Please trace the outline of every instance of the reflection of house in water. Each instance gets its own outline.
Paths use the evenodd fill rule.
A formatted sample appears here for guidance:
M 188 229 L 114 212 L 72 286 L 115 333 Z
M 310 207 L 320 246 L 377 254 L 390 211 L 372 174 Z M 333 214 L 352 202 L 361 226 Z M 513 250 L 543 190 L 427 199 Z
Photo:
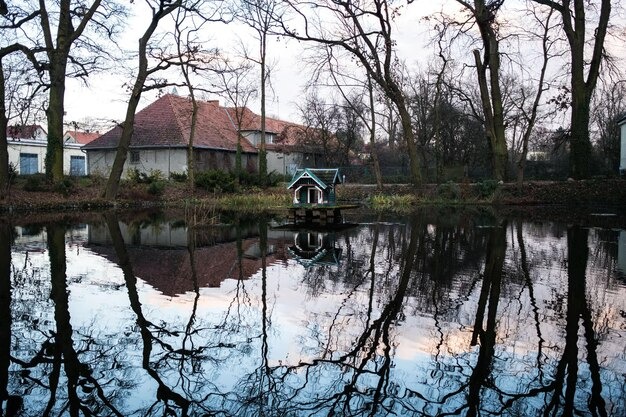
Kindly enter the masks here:
M 164 222 L 140 227 L 130 226 L 119 222 L 134 275 L 161 291 L 166 295 L 172 296 L 194 290 L 194 286 L 190 252 L 187 247 L 187 228 L 175 222 Z M 237 231 L 235 227 L 222 226 L 196 231 L 194 236 L 196 248 L 193 255 L 198 287 L 218 287 L 226 279 L 247 279 L 261 269 L 262 265 L 257 224 L 240 230 L 241 242 L 241 257 L 237 245 Z M 89 246 L 92 251 L 114 262 L 119 262 L 107 228 L 104 224 L 90 228 L 89 239 Z M 280 245 L 269 242 L 266 260 L 267 264 L 287 260 L 280 249 Z
M 618 250 L 617 265 L 618 273 L 620 273 L 623 278 L 626 278 L 626 230 L 621 230 L 619 234 L 618 246 Z
M 309 267 L 315 265 L 338 265 L 341 257 L 342 249 L 336 247 L 336 238 L 334 233 L 327 233 L 307 230 L 295 233 L 293 245 L 289 246 L 288 251 L 293 258 L 305 267 Z
M 15 235 L 13 246 L 16 251 L 43 252 L 47 251 L 47 235 L 45 225 L 41 224 L 28 224 L 30 225 L 16 226 L 14 229 Z M 66 232 L 66 242 L 70 245 L 87 241 L 89 227 L 85 224 L 79 224 L 68 228 Z

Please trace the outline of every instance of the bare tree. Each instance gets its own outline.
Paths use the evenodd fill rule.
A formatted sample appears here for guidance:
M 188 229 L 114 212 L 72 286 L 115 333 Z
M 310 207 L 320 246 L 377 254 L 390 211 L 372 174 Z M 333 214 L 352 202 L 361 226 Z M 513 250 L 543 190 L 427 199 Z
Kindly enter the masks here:
M 551 9 L 545 16 L 540 16 L 534 9 L 529 11 L 540 28 L 540 33 L 536 34 L 531 34 L 531 36 L 541 39 L 541 65 L 538 79 L 534 88 L 534 93 L 522 84 L 518 89 L 519 93 L 519 99 L 514 104 L 517 108 L 521 117 L 522 124 L 520 146 L 521 147 L 517 163 L 517 183 L 519 187 L 523 184 L 525 167 L 527 158 L 530 139 L 534 131 L 534 128 L 537 121 L 539 108 L 543 94 L 546 90 L 546 73 L 548 64 L 552 56 L 555 42 L 555 40 L 550 37 L 551 23 L 553 12 Z
M 131 94 L 128 102 L 126 114 L 122 127 L 122 133 L 119 141 L 115 158 L 106 186 L 103 197 L 110 200 L 116 198 L 123 169 L 126 161 L 131 139 L 133 134 L 134 128 L 135 113 L 139 103 L 147 78 L 151 75 L 164 68 L 163 63 L 152 68 L 148 68 L 148 61 L 149 43 L 161 20 L 177 10 L 183 4 L 183 0 L 159 0 L 154 3 L 147 0 L 149 6 L 152 11 L 152 16 L 148 26 L 139 40 L 138 53 L 138 57 L 139 61 L 137 73 Z
M 611 174 L 615 174 L 619 173 L 620 160 L 620 128 L 618 123 L 626 114 L 626 80 L 620 80 L 615 82 L 609 82 L 604 83 L 595 96 L 592 102 L 592 113 L 591 120 L 597 133 L 595 143 L 597 151 L 607 172 Z
M 377 186 L 380 191 L 383 187 L 382 178 L 376 145 L 376 120 L 375 95 L 374 87 L 370 76 L 366 73 L 366 81 L 364 82 L 359 74 L 352 74 L 348 71 L 344 70 L 334 55 L 332 48 L 324 48 L 321 62 L 315 73 L 314 79 L 320 77 L 322 71 L 327 72 L 331 80 L 331 86 L 337 89 L 343 98 L 345 107 L 349 107 L 352 114 L 358 117 L 369 133 L 370 153 Z M 357 93 L 352 97 L 348 96 L 347 89 L 360 90 L 365 90 L 368 101 L 367 106 L 363 103 L 361 95 Z
M 3 4 L 0 11 L 3 16 L 1 27 L 3 44 L 0 48 L 0 199 L 4 199 L 8 191 L 10 182 L 7 130 L 9 118 L 9 113 L 6 104 L 15 102 L 7 98 L 7 77 L 5 71 L 5 67 L 8 57 L 16 53 L 20 53 L 26 57 L 26 62 L 32 63 L 33 68 L 42 69 L 36 58 L 36 53 L 42 50 L 31 49 L 18 42 L 16 38 L 10 39 L 11 31 L 18 29 L 37 18 L 39 12 L 26 12 L 22 10 L 12 10 L 10 14 L 6 7 L 6 4 Z M 30 78 L 28 69 L 23 67 L 25 63 L 21 59 L 16 66 L 20 68 L 12 67 L 19 76 L 14 75 L 15 83 L 13 83 L 14 90 L 19 90 L 18 84 L 22 80 Z M 21 99 L 33 97 L 29 94 L 23 94 Z M 39 89 L 35 89 L 32 95 L 36 95 Z M 25 101 L 29 104 L 33 103 L 30 99 Z
M 243 172 L 242 161 L 242 130 L 246 121 L 246 116 L 250 116 L 247 111 L 247 103 L 257 94 L 257 87 L 250 81 L 251 77 L 252 67 L 245 59 L 238 63 L 230 59 L 226 58 L 219 63 L 215 69 L 215 73 L 218 80 L 216 86 L 221 92 L 221 93 L 233 107 L 233 111 L 228 115 L 234 117 L 233 121 L 237 130 L 237 147 L 235 161 L 235 173 L 239 181 Z
M 612 6 L 612 0 L 601 0 L 599 13 L 593 33 L 593 43 L 587 39 L 587 32 L 592 21 L 594 12 L 599 8 L 595 3 L 582 0 L 532 0 L 555 10 L 561 17 L 563 30 L 567 38 L 570 55 L 570 82 L 571 104 L 570 141 L 570 176 L 576 179 L 583 179 L 590 176 L 590 163 L 591 145 L 589 128 L 590 122 L 590 104 L 599 76 L 601 64 L 606 52 L 604 48 Z M 587 50 L 590 43 L 593 44 L 589 55 Z
M 338 127 L 340 113 L 339 108 L 334 102 L 327 102 L 320 98 L 315 91 L 305 98 L 305 102 L 300 108 L 300 113 L 306 127 L 304 134 L 301 140 L 305 146 L 311 146 L 322 150 L 323 163 L 325 167 L 340 162 L 335 158 L 338 154 L 338 143 L 335 135 L 337 131 Z
M 281 29 L 284 34 L 295 39 L 312 42 L 344 52 L 361 66 L 395 107 L 400 119 L 404 139 L 409 154 L 412 182 L 419 186 L 422 182 L 422 174 L 415 141 L 415 135 L 401 82 L 392 31 L 394 16 L 399 13 L 398 9 L 385 0 L 375 0 L 366 3 L 354 2 L 336 2 L 329 0 L 317 0 L 313 2 L 297 0 L 286 1 L 294 15 L 294 19 L 281 22 Z M 324 10 L 318 14 L 315 12 Z
M 260 95 L 261 107 L 260 112 L 261 119 L 260 126 L 261 132 L 259 150 L 259 176 L 261 184 L 265 184 L 267 179 L 266 125 L 266 89 L 270 80 L 270 71 L 268 70 L 267 55 L 267 44 L 268 38 L 276 27 L 276 23 L 275 19 L 281 19 L 281 11 L 279 7 L 279 3 L 275 0 L 240 0 L 240 7 L 237 14 L 244 23 L 254 30 L 258 43 L 259 53 L 257 58 L 247 57 L 259 65 L 260 71 Z
M 474 0 L 472 4 L 463 0 L 455 0 L 470 12 L 480 32 L 483 49 L 482 53 L 477 49 L 473 51 L 475 63 L 485 128 L 490 146 L 492 165 L 492 174 L 494 179 L 501 181 L 506 178 L 507 158 L 508 154 L 506 141 L 503 104 L 500 75 L 501 60 L 499 46 L 499 28 L 496 16 L 505 0 Z
M 114 1 L 95 0 L 90 4 L 69 0 L 63 0 L 49 4 L 44 0 L 38 0 L 38 13 L 47 61 L 45 65 L 49 79 L 49 98 L 46 112 L 48 121 L 48 141 L 46 157 L 46 175 L 51 180 L 57 182 L 63 178 L 63 136 L 64 104 L 66 80 L 67 76 L 86 77 L 98 66 L 98 56 L 107 55 L 101 39 L 111 40 L 118 29 L 117 19 L 125 14 L 125 8 Z M 96 57 L 84 58 L 79 53 L 72 53 L 73 49 L 89 50 Z M 97 34 L 100 39 L 92 39 L 87 35 L 88 25 L 91 32 Z
M 210 20 L 205 17 L 197 23 L 188 17 L 192 14 L 190 9 L 179 7 L 174 20 L 175 27 L 173 32 L 176 48 L 174 56 L 166 60 L 179 67 L 192 104 L 191 124 L 187 149 L 187 169 L 189 190 L 193 194 L 195 190 L 195 165 L 194 144 L 199 106 L 196 96 L 196 90 L 207 91 L 194 83 L 191 76 L 210 71 L 212 63 L 218 55 L 218 50 L 206 50 L 203 46 L 203 42 L 197 35 Z M 185 22 L 192 20 L 191 26 L 186 26 Z

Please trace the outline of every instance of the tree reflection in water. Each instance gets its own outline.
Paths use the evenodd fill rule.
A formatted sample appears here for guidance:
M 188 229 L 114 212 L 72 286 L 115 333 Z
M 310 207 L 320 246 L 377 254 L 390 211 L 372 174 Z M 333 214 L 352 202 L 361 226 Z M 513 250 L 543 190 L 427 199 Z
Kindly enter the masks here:
M 0 415 L 2 415 L 2 410 L 6 410 L 6 416 L 16 416 L 21 408 L 22 400 L 19 396 L 10 395 L 8 390 L 11 347 L 11 327 L 12 323 L 11 316 L 11 305 L 12 301 L 11 292 L 11 245 L 13 241 L 13 232 L 11 226 L 7 222 L 0 220 Z
M 615 276 L 615 248 L 603 241 L 616 235 L 576 226 L 541 225 L 495 219 L 427 219 L 423 212 L 402 223 L 386 223 L 383 218 L 324 240 L 338 246 L 343 256 L 339 263 L 303 265 L 280 256 L 281 248 L 293 244 L 293 234 L 280 238 L 260 218 L 256 235 L 243 238 L 239 226 L 218 251 L 209 252 L 197 242 L 202 231 L 189 215 L 185 220 L 185 250 L 190 270 L 188 293 L 172 298 L 157 294 L 134 270 L 121 222 L 113 212 L 103 216 L 120 274 L 120 284 L 101 297 L 118 297 L 115 306 L 130 324 L 119 324 L 123 331 L 106 329 L 107 315 L 78 321 L 69 292 L 102 289 L 68 275 L 65 227 L 56 223 L 46 226 L 49 274 L 36 267 L 42 256 L 11 253 L 13 227 L 0 221 L 0 309 L 0 398 L 3 415 L 14 415 L 23 397 L 23 415 L 251 416 L 520 415 L 624 415 L 623 338 L 626 334 L 622 316 L 626 291 Z M 206 277 L 207 252 L 224 254 L 231 249 L 235 255 L 226 276 Z M 222 288 L 202 288 L 200 282 L 221 282 Z M 136 241 L 142 230 L 132 231 Z

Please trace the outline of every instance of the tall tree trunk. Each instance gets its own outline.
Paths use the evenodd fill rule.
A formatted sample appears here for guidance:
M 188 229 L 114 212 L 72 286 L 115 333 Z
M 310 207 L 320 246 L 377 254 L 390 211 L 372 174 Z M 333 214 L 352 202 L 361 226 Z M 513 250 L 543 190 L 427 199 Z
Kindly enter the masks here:
M 261 87 L 261 134 L 259 152 L 259 176 L 261 185 L 265 185 L 267 180 L 267 165 L 266 142 L 266 84 L 267 80 L 266 55 L 266 50 L 267 32 L 261 32 L 260 35 L 261 40 L 260 51 Z
M 470 11 L 473 15 L 481 35 L 483 50 L 483 58 L 481 58 L 479 49 L 473 51 L 481 99 L 485 128 L 491 155 L 492 177 L 497 180 L 504 181 L 506 177 L 508 158 L 507 146 L 505 134 L 504 114 L 500 81 L 500 61 L 498 33 L 496 15 L 502 3 L 494 2 L 487 3 L 486 0 L 473 0 L 473 7 L 464 0 L 457 0 L 461 5 Z
M 576 87 L 572 81 L 572 103 L 571 114 L 569 172 L 571 177 L 575 179 L 583 179 L 589 177 L 591 171 L 590 166 L 592 149 L 589 132 L 590 112 L 590 98 L 584 88 Z
M 45 164 L 46 170 L 46 177 L 53 182 L 60 182 L 63 178 L 63 125 L 65 109 L 64 101 L 67 66 L 71 49 L 76 40 L 80 37 L 100 6 L 102 0 L 94 0 L 89 9 L 82 9 L 84 13 L 78 25 L 74 27 L 71 7 L 78 7 L 72 4 L 72 0 L 61 0 L 57 3 L 59 8 L 56 13 L 58 21 L 56 25 L 56 35 L 54 40 L 52 32 L 54 26 L 50 21 L 45 0 L 39 0 L 39 16 L 41 23 L 42 34 L 49 62 L 48 74 L 50 83 L 48 109 L 46 110 L 48 126 L 48 139 Z
M 505 134 L 504 120 L 499 73 L 499 54 L 497 44 L 498 41 L 494 39 L 484 46 L 489 51 L 486 60 L 488 62 L 482 62 L 479 51 L 474 49 L 474 55 L 476 66 L 485 126 L 491 155 L 492 175 L 495 180 L 506 180 L 506 170 L 508 158 Z M 487 66 L 489 69 L 489 83 L 487 80 Z
M 2 62 L 0 59 L 0 201 L 8 195 L 10 183 L 9 172 L 9 163 L 8 148 L 7 133 L 8 121 L 6 113 L 5 96 L 5 77 Z
M 144 83 L 147 76 L 146 70 L 147 66 L 147 61 L 145 54 L 140 58 L 140 62 L 145 61 L 144 65 L 140 64 L 139 72 L 130 98 L 128 104 L 125 120 L 122 126 L 122 133 L 118 145 L 113 165 L 106 186 L 103 197 L 108 200 L 114 200 L 117 196 L 120 182 L 129 149 L 131 140 L 134 130 L 135 113 L 139 103 Z
M 385 80 L 387 81 L 384 85 L 379 82 L 379 84 L 386 92 L 391 101 L 397 108 L 403 132 L 403 136 L 406 144 L 409 157 L 409 163 L 412 181 L 415 186 L 422 186 L 421 168 L 415 140 L 415 135 L 411 116 L 408 110 L 404 96 L 400 88 L 394 80 Z
M 597 26 L 593 31 L 593 49 L 590 55 L 585 53 L 585 47 L 588 43 L 586 36 L 588 25 L 585 7 L 593 7 L 597 9 L 597 4 L 586 6 L 589 2 L 582 0 L 573 0 L 573 8 L 570 0 L 533 0 L 537 3 L 545 5 L 561 14 L 563 26 L 570 48 L 570 82 L 572 98 L 571 102 L 570 145 L 570 177 L 577 179 L 589 178 L 590 172 L 590 157 L 591 146 L 589 130 L 589 112 L 591 98 L 596 86 L 604 53 L 604 46 L 612 5 L 612 0 L 601 0 L 599 17 Z
M 378 151 L 376 147 L 376 113 L 375 109 L 373 85 L 372 86 L 371 78 L 368 73 L 367 79 L 368 81 L 367 85 L 369 98 L 370 122 L 370 151 L 372 158 L 377 187 L 378 190 L 382 190 L 383 186 L 382 176 L 378 156 Z
M 49 73 L 51 83 L 50 87 L 48 108 L 46 110 L 48 125 L 48 140 L 45 164 L 46 176 L 50 181 L 57 182 L 63 180 L 63 128 L 65 108 L 64 107 L 65 81 L 68 55 L 60 51 L 52 54 L 51 65 Z
M 193 88 L 190 86 L 190 92 L 192 104 L 192 108 L 191 125 L 189 141 L 187 149 L 188 182 L 190 193 L 194 195 L 195 189 L 195 159 L 194 144 L 197 121 L 198 105 L 197 101 L 193 92 Z

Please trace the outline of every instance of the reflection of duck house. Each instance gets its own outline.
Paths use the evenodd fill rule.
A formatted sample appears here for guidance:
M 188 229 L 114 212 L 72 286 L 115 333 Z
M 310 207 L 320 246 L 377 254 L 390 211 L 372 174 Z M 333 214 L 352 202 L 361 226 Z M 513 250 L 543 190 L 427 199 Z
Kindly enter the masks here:
M 336 247 L 335 235 L 333 234 L 310 231 L 296 233 L 294 237 L 294 244 L 288 248 L 288 252 L 294 259 L 305 267 L 309 267 L 315 265 L 338 265 L 341 257 L 342 249 Z
M 340 206 L 336 204 L 336 199 L 335 186 L 342 182 L 338 169 L 323 169 L 306 168 L 297 170 L 287 188 L 294 191 L 293 198 L 292 215 L 294 223 L 303 218 L 307 222 L 317 221 L 321 224 L 326 224 L 327 222 L 338 223 L 341 221 L 341 208 L 353 208 L 358 206 Z

